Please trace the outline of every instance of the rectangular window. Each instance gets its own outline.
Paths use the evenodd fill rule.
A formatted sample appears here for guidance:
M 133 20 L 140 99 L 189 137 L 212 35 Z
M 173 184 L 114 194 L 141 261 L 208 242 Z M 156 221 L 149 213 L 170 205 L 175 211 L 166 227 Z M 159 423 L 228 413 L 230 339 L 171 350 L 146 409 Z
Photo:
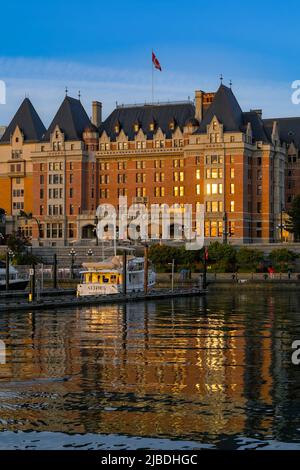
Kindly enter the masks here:
M 259 202 L 257 204 L 257 213 L 261 213 L 262 211 L 262 204 L 263 203 Z
M 218 169 L 212 169 L 211 174 L 211 178 L 216 179 L 218 178 Z
M 234 212 L 235 208 L 235 202 L 234 201 L 230 201 L 230 212 Z
M 231 195 L 235 194 L 235 185 L 236 184 L 232 183 L 230 185 L 230 194 L 233 194 Z
M 235 222 L 233 221 L 229 221 L 229 236 L 234 236 L 235 232 Z
M 214 183 L 211 185 L 212 193 L 213 194 L 218 194 L 218 184 Z
M 196 195 L 200 195 L 201 193 L 201 188 L 200 184 L 197 184 L 196 187 Z
M 217 237 L 217 222 L 215 221 L 211 221 L 210 234 L 210 236 L 214 238 Z
M 199 180 L 200 180 L 200 169 L 197 169 L 196 172 L 196 179 Z
M 231 179 L 234 179 L 235 173 L 235 172 L 234 168 L 231 168 L 230 171 L 230 175 Z

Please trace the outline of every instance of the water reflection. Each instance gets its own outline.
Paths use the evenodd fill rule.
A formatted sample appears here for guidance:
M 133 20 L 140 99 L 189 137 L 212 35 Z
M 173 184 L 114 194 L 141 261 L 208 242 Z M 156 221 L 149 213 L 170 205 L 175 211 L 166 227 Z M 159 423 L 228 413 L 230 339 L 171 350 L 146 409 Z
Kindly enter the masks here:
M 12 431 L 41 432 L 96 435 L 105 434 L 167 438 L 213 444 L 220 447 L 238 447 L 238 440 L 247 438 L 262 441 L 299 442 L 300 368 L 291 364 L 291 342 L 300 338 L 300 294 L 267 294 L 263 295 L 224 293 L 204 298 L 181 299 L 123 305 L 26 313 L 20 312 L 3 314 L 0 319 L 0 339 L 5 341 L 7 349 L 7 364 L 0 367 L 0 441 Z

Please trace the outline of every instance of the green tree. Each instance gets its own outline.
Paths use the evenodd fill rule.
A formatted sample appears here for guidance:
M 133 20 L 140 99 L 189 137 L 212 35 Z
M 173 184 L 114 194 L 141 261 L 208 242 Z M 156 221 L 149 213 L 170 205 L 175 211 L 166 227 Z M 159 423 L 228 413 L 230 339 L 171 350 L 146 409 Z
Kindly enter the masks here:
M 263 252 L 245 247 L 243 247 L 237 250 L 236 257 L 237 267 L 240 272 L 256 272 L 258 269 L 264 258 Z
M 174 247 L 167 245 L 154 244 L 150 246 L 149 253 L 149 257 L 155 266 L 157 271 L 164 272 L 171 272 L 171 263 L 174 258 L 176 269 L 185 268 L 195 270 L 200 268 L 203 254 L 202 250 L 186 250 L 185 247 Z
M 300 241 L 300 194 L 293 199 L 291 210 L 287 212 L 289 217 L 287 221 L 286 226 L 287 230 L 294 235 L 294 239 L 296 242 Z
M 228 244 L 222 244 L 219 242 L 215 242 L 210 244 L 208 248 L 208 252 L 209 256 L 208 264 L 210 267 L 211 271 L 216 272 L 231 272 L 235 271 L 236 257 L 236 252 L 235 248 Z
M 289 269 L 292 269 L 294 266 L 294 261 L 299 257 L 298 254 L 292 251 L 285 248 L 281 248 L 279 249 L 275 249 L 269 254 L 269 258 L 276 270 L 280 270 L 281 272 L 285 272 Z
M 27 248 L 30 244 L 30 240 L 26 237 L 19 233 L 15 232 L 7 236 L 6 243 L 9 249 L 13 252 L 13 256 L 12 263 L 16 265 L 28 265 L 37 264 L 41 261 L 31 253 L 27 253 Z

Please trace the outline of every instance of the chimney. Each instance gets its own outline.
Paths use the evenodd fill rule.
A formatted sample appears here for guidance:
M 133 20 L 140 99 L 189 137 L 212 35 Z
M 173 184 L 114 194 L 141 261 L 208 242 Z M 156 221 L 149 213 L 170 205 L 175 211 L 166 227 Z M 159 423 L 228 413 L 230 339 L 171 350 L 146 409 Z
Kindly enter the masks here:
M 250 112 L 255 112 L 261 119 L 262 117 L 262 109 L 250 109 Z
M 196 90 L 195 93 L 195 118 L 200 122 L 202 121 L 203 115 L 203 92 L 200 90 Z
M 93 101 L 92 104 L 92 123 L 97 127 L 99 127 L 101 125 L 102 121 L 102 103 L 98 101 Z

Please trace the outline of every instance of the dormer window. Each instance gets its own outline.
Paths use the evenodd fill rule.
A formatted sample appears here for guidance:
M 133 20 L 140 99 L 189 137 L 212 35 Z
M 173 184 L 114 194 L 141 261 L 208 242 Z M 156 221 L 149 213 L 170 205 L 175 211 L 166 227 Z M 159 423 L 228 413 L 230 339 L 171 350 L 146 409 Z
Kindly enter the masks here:
M 151 124 L 150 122 L 149 129 L 150 131 L 154 131 L 155 129 L 155 125 L 153 121 Z
M 139 126 L 140 128 L 139 123 L 134 123 L 134 132 L 138 132 L 139 130 Z
M 169 129 L 171 130 L 175 130 L 175 122 L 173 119 L 169 124 Z
M 116 134 L 119 134 L 120 130 L 120 124 L 117 122 L 114 127 L 114 130 Z
M 215 121 L 213 121 L 213 129 L 214 131 L 217 130 L 217 122 Z
M 55 136 L 56 139 L 58 139 L 59 135 L 59 133 L 60 132 L 56 131 Z

